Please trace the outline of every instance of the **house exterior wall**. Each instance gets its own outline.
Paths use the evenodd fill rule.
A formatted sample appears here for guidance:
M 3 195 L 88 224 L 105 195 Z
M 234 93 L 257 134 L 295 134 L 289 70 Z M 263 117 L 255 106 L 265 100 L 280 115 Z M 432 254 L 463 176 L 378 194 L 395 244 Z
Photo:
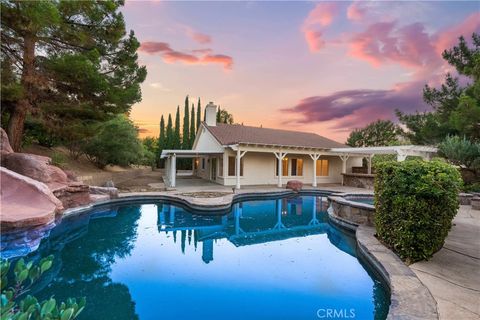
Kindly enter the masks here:
M 276 158 L 274 154 L 270 152 L 247 152 L 242 159 L 243 163 L 243 171 L 244 175 L 240 178 L 241 185 L 275 185 L 279 182 L 276 173 Z M 286 156 L 289 160 L 289 175 L 281 177 L 284 185 L 288 180 L 298 180 L 311 185 L 313 181 L 313 161 L 309 155 L 301 154 L 289 154 Z M 228 176 L 228 156 L 236 157 L 236 152 L 229 150 L 225 150 L 223 157 L 217 157 L 217 176 L 215 182 L 228 186 L 236 186 L 236 176 Z M 341 173 L 342 167 L 342 160 L 337 156 L 323 156 L 319 159 L 329 159 L 329 176 L 317 176 L 317 183 L 342 183 L 342 177 Z M 300 176 L 290 176 L 291 158 L 303 159 L 303 174 Z M 205 170 L 201 170 L 201 159 L 199 163 L 198 177 L 210 180 L 211 174 L 210 167 L 211 163 L 211 159 L 205 159 L 206 166 Z M 347 159 L 347 172 L 351 172 L 351 167 L 361 165 L 361 158 L 357 157 Z M 219 164 L 223 160 L 223 166 Z

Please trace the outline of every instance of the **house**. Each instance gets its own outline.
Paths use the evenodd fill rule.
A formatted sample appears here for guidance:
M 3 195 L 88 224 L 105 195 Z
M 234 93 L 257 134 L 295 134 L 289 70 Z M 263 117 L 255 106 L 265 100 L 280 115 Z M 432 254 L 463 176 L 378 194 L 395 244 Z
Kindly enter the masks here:
M 367 159 L 369 174 L 371 170 L 371 159 L 374 154 L 396 154 L 399 160 L 404 160 L 407 155 L 423 156 L 427 158 L 437 150 L 429 147 L 409 146 L 358 148 L 350 148 L 345 145 L 313 133 L 230 124 L 216 123 L 216 106 L 211 102 L 205 107 L 205 120 L 198 129 L 192 150 L 162 150 L 162 158 L 166 158 L 166 174 L 165 181 L 168 187 L 176 187 L 176 158 L 193 158 L 193 174 L 201 178 L 227 186 L 233 186 L 238 189 L 243 185 L 276 185 L 280 187 L 289 180 L 298 180 L 315 187 L 320 183 L 342 183 L 344 174 L 351 173 L 351 167 L 362 166 L 363 158 Z

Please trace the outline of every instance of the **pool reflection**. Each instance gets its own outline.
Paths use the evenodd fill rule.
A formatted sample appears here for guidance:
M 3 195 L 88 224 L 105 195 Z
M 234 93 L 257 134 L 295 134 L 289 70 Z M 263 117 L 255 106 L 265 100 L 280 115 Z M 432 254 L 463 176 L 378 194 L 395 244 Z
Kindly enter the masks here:
M 54 295 L 59 301 L 71 296 L 87 296 L 87 306 L 80 319 L 148 319 L 221 318 L 240 319 L 276 318 L 315 319 L 317 308 L 356 308 L 357 319 L 384 318 L 388 309 L 388 295 L 379 282 L 365 271 L 356 258 L 354 235 L 339 230 L 329 224 L 325 211 L 326 201 L 320 197 L 307 196 L 235 203 L 228 214 L 220 216 L 206 216 L 188 212 L 182 208 L 165 203 L 126 206 L 100 211 L 87 215 L 66 219 L 52 230 L 49 237 L 43 240 L 38 250 L 29 256 L 36 259 L 49 254 L 55 254 L 55 267 L 44 280 L 31 290 L 42 299 Z

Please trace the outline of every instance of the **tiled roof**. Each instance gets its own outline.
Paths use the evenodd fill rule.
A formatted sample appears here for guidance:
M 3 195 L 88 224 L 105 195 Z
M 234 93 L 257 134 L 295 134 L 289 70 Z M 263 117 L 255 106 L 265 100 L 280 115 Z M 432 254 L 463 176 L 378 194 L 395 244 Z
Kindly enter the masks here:
M 207 128 L 222 145 L 228 145 L 240 143 L 257 144 L 274 145 L 296 147 L 319 148 L 325 148 L 325 149 L 346 147 L 345 145 L 321 136 L 313 133 L 283 130 L 267 128 L 255 127 L 240 125 L 236 124 L 232 125 L 226 124 L 218 124 L 215 126 L 207 126 L 205 122 L 204 124 Z

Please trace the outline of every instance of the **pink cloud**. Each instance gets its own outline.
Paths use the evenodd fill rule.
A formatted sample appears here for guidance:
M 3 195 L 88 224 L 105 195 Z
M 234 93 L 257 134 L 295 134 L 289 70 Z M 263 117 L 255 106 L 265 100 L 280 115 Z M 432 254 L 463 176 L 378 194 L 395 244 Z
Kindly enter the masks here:
M 204 33 L 199 32 L 188 26 L 184 26 L 184 28 L 186 35 L 196 42 L 200 44 L 207 44 L 212 42 L 212 37 Z
M 215 63 L 222 64 L 225 70 L 226 69 L 232 69 L 233 65 L 233 61 L 232 57 L 225 55 L 220 54 L 216 54 L 212 55 L 208 54 L 201 58 L 201 61 L 205 63 Z
M 435 44 L 436 49 L 437 53 L 441 54 L 445 49 L 450 48 L 458 42 L 459 36 L 464 35 L 465 39 L 469 40 L 474 32 L 480 33 L 480 12 L 477 12 L 470 15 L 461 23 L 452 27 L 446 29 L 440 32 L 437 36 Z
M 305 38 L 311 52 L 317 52 L 325 46 L 325 42 L 322 38 L 322 33 L 321 31 L 309 30 L 305 30 L 304 32 Z
M 309 13 L 303 24 L 302 31 L 311 52 L 317 52 L 325 46 L 325 41 L 321 29 L 331 24 L 333 20 L 338 13 L 338 7 L 336 3 L 332 2 L 323 2 L 316 5 Z
M 338 7 L 336 3 L 332 2 L 321 2 L 316 5 L 315 8 L 310 11 L 304 23 L 306 25 L 319 25 L 323 27 L 330 25 L 333 21 L 334 17 L 338 14 Z
M 347 19 L 356 21 L 361 20 L 365 17 L 366 13 L 366 9 L 362 4 L 361 2 L 353 2 L 347 9 Z
M 386 63 L 398 63 L 409 68 L 420 69 L 428 68 L 430 70 L 436 69 L 443 61 L 436 51 L 430 35 L 426 32 L 423 24 L 417 23 L 398 28 L 396 22 L 380 22 L 369 25 L 365 31 L 355 34 L 349 41 L 349 52 L 351 56 L 367 61 L 377 67 Z
M 204 49 L 192 50 L 191 53 L 177 51 L 171 48 L 168 43 L 151 41 L 142 42 L 140 46 L 139 51 L 152 55 L 158 54 L 162 57 L 164 62 L 171 63 L 180 62 L 186 64 L 222 64 L 225 70 L 230 70 L 233 66 L 233 58 L 230 56 L 222 54 L 212 54 L 212 49 Z

